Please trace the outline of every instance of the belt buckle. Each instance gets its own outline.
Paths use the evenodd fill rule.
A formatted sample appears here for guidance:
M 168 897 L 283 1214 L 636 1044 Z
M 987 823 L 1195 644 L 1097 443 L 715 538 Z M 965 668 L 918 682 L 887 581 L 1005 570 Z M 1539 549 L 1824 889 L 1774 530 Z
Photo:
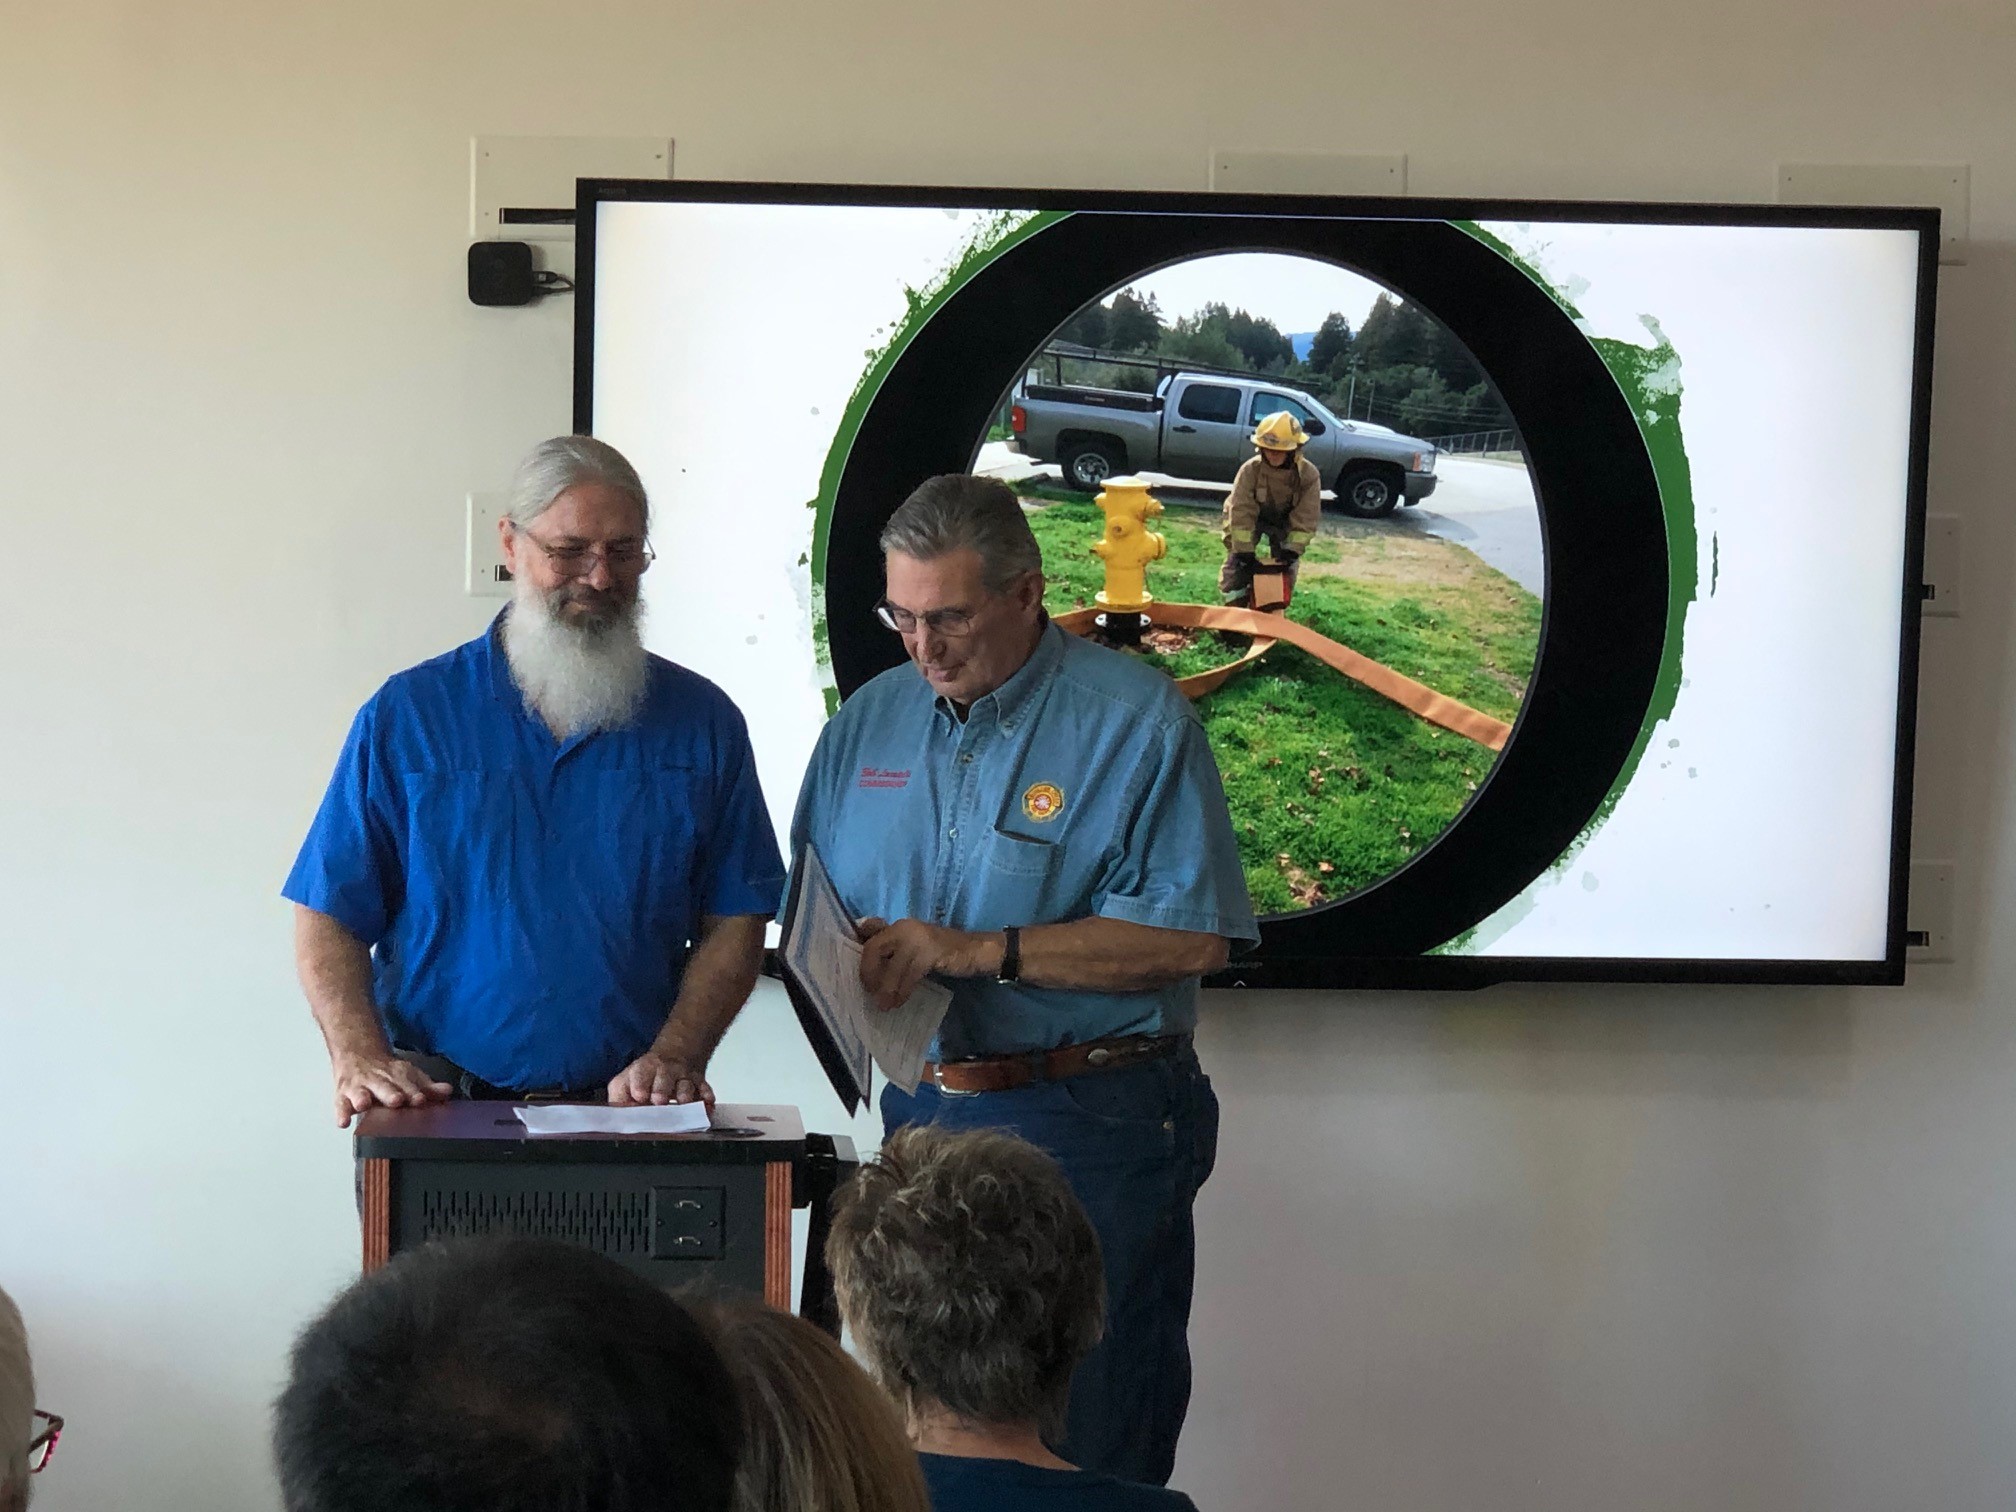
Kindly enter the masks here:
M 931 1073 L 931 1081 L 935 1089 L 941 1096 L 952 1097 L 971 1097 L 980 1095 L 980 1089 L 970 1089 L 947 1087 L 943 1080 L 944 1064 L 934 1062 Z

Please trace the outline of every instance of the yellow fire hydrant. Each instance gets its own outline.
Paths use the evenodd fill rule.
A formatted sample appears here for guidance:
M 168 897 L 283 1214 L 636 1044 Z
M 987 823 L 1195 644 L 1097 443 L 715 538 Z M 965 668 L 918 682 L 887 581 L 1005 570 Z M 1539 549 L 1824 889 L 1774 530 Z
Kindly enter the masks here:
M 1105 563 L 1105 587 L 1095 596 L 1099 605 L 1117 611 L 1139 611 L 1153 601 L 1146 585 L 1146 563 L 1165 557 L 1168 547 L 1164 536 L 1147 528 L 1147 522 L 1163 513 L 1163 506 L 1149 494 L 1148 485 L 1136 477 L 1109 478 L 1095 501 L 1107 517 L 1103 537 L 1091 547 Z

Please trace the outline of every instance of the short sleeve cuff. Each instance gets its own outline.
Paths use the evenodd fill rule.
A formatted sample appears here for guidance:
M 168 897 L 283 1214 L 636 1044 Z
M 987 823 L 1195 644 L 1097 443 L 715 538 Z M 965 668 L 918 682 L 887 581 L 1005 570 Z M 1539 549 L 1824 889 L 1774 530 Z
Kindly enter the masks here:
M 1170 904 L 1156 904 L 1134 898 L 1107 896 L 1099 900 L 1096 907 L 1097 916 L 1148 926 L 1215 935 L 1230 940 L 1256 945 L 1260 938 L 1255 921 L 1250 914 L 1231 914 Z

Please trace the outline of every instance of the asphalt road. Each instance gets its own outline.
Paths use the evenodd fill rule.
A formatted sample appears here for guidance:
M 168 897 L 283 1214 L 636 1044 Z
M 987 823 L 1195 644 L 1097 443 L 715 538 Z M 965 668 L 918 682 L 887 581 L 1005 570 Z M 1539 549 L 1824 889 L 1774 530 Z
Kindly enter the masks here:
M 1403 508 L 1379 523 L 1385 528 L 1433 535 L 1460 544 L 1537 596 L 1544 593 L 1544 557 L 1537 504 L 1524 464 L 1443 455 L 1438 462 L 1439 487 L 1424 505 Z M 973 470 L 1012 482 L 1032 476 L 1054 479 L 1059 475 L 1055 465 L 1035 464 L 998 442 L 983 444 Z M 1157 473 L 1142 473 L 1170 503 L 1216 508 L 1230 486 L 1179 480 Z
M 1437 462 L 1438 488 L 1422 505 L 1406 508 L 1389 517 L 1393 523 L 1461 544 L 1536 596 L 1544 594 L 1544 560 L 1538 505 L 1524 464 L 1445 456 Z

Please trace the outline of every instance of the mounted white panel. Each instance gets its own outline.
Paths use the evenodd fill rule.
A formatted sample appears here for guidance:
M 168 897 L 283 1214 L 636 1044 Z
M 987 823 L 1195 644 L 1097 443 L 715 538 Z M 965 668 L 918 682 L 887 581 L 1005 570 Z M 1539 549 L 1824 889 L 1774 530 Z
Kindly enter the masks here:
M 1245 152 L 1213 149 L 1209 164 L 1209 186 L 1213 191 L 1231 192 L 1361 196 L 1395 196 L 1407 193 L 1407 159 L 1405 155 Z
M 621 137 L 520 137 L 488 136 L 471 138 L 470 237 L 475 240 L 572 241 L 576 180 L 585 177 L 661 179 L 672 176 L 672 142 L 667 138 Z
M 1955 911 L 1956 868 L 1953 862 L 1913 860 L 1911 864 L 1908 899 L 1906 909 L 1907 963 L 1952 962 L 1955 958 Z
M 465 592 L 469 597 L 509 599 L 513 592 L 512 580 L 505 567 L 496 523 L 509 506 L 509 495 L 505 493 L 472 492 L 465 497 Z
M 1928 514 L 1926 522 L 1925 547 L 1921 577 L 1927 591 L 1922 608 L 1925 615 L 1939 617 L 1958 617 L 1962 612 L 1963 561 L 1961 519 L 1954 515 Z
M 1941 263 L 1963 264 L 1969 232 L 1969 164 L 1914 165 L 1780 164 L 1777 171 L 1778 202 L 1785 204 L 1820 205 L 1935 207 L 1941 211 Z

